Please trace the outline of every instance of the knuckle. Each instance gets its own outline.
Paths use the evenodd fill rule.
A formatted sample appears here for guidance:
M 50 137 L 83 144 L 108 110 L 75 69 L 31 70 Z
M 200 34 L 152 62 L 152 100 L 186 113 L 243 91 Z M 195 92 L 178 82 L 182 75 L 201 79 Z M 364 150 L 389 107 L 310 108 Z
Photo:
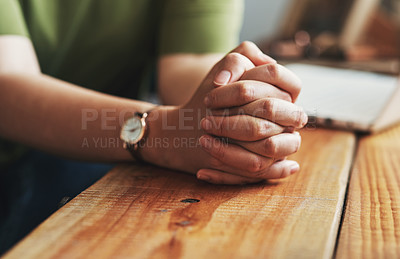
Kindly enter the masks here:
M 266 138 L 264 142 L 264 150 L 265 154 L 271 157 L 276 157 L 276 156 L 278 153 L 278 147 L 276 143 L 273 138 Z
M 252 127 L 250 127 L 250 134 L 255 137 L 261 137 L 266 134 L 267 128 L 268 126 L 262 121 L 261 120 L 252 124 Z
M 221 168 L 223 165 L 223 163 L 219 160 L 215 158 L 211 158 L 209 161 L 209 164 L 212 168 L 217 169 Z
M 298 128 L 302 128 L 307 122 L 308 121 L 304 121 L 305 112 L 304 112 L 303 108 L 299 107 L 297 107 L 297 111 L 294 114 L 294 118 L 295 126 Z
M 287 143 L 291 145 L 284 149 L 284 155 L 287 156 L 295 153 L 299 150 L 301 143 L 300 138 L 295 137 L 297 138 L 290 140 L 290 143 Z M 281 151 L 281 154 L 279 155 L 283 155 Z
M 242 59 L 242 55 L 236 52 L 231 52 L 233 53 L 229 53 L 226 57 L 225 60 L 225 64 L 229 64 L 233 65 L 240 64 Z
M 276 101 L 273 99 L 265 99 L 263 100 L 262 109 L 264 110 L 265 114 L 266 117 L 271 118 L 272 121 L 275 121 L 277 113 L 277 108 Z
M 223 144 L 219 142 L 214 144 L 214 154 L 218 159 L 219 160 L 223 160 L 225 158 L 226 154 L 226 150 Z
M 263 163 L 262 159 L 258 157 L 254 157 L 249 160 L 249 168 L 247 170 L 252 173 L 255 173 L 261 171 L 263 168 L 264 163 Z
M 302 119 L 301 125 L 299 126 L 304 127 L 308 122 L 308 118 L 307 114 L 301 106 L 300 108 L 300 116 Z
M 266 67 L 269 78 L 273 80 L 274 81 L 278 80 L 279 78 L 279 73 L 280 75 L 279 69 L 279 65 L 275 64 L 268 64 Z
M 245 82 L 241 82 L 239 83 L 238 92 L 238 96 L 239 102 L 242 102 L 247 103 L 253 100 L 254 100 L 255 95 L 255 91 L 254 86 L 253 86 L 250 84 Z
M 290 165 L 286 165 L 288 164 L 280 166 L 280 168 L 276 170 L 280 170 L 280 178 L 285 178 L 291 175 L 291 170 Z
M 294 121 L 295 127 L 301 127 L 302 125 L 302 112 L 303 111 L 299 110 L 295 112 L 294 111 L 293 117 L 294 115 Z
M 240 44 L 240 48 L 245 49 L 251 49 L 256 47 L 255 43 L 254 43 L 250 41 L 244 41 Z
M 282 97 L 281 95 L 282 100 L 286 101 L 291 102 L 293 101 L 292 96 L 287 92 L 282 92 Z

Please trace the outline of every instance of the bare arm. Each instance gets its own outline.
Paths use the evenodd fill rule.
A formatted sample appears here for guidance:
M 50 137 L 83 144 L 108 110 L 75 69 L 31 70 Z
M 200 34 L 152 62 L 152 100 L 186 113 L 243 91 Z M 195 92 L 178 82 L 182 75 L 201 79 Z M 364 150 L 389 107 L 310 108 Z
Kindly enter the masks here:
M 122 144 L 119 139 L 120 125 L 128 116 L 137 111 L 143 112 L 152 108 L 152 104 L 115 97 L 82 88 L 41 74 L 32 45 L 29 39 L 17 36 L 0 36 L 0 122 L 0 136 L 20 142 L 46 151 L 73 158 L 86 160 L 109 161 L 131 160 L 128 152 L 122 148 Z
M 158 65 L 158 92 L 163 103 L 169 105 L 181 105 L 187 103 L 193 95 L 198 87 L 209 71 L 224 55 L 222 54 L 215 53 L 213 54 L 175 54 L 162 56 L 159 60 Z

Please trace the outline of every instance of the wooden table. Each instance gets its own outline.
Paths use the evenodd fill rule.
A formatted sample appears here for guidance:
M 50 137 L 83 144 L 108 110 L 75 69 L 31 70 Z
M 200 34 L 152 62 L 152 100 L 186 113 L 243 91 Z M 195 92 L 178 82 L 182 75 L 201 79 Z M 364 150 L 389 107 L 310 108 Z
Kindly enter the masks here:
M 368 258 L 391 258 L 400 257 L 400 126 L 379 134 L 360 138 L 349 132 L 309 128 L 302 131 L 303 141 L 301 151 L 292 157 L 300 162 L 302 168 L 299 173 L 286 179 L 245 186 L 216 186 L 196 180 L 193 176 L 148 166 L 120 165 L 55 213 L 6 254 L 5 258 L 211 258 Z

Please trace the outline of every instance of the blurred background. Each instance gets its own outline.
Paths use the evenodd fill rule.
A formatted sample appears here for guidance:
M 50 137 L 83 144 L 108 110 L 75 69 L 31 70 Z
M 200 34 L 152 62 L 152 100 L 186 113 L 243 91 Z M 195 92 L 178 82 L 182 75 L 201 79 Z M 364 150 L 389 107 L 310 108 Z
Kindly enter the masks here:
M 246 0 L 245 18 L 241 34 L 241 40 L 250 40 L 256 42 L 265 52 L 282 61 L 296 61 L 320 63 L 329 62 L 344 66 L 344 62 L 352 68 L 368 69 L 369 64 L 381 68 L 380 72 L 397 73 L 399 69 L 400 51 L 400 0 L 269 0 Z M 379 67 L 373 63 L 380 62 Z
M 292 1 L 293 0 L 246 0 L 245 17 L 243 26 L 240 37 L 241 37 L 241 41 L 246 40 L 250 40 L 256 42 L 260 42 L 271 37 L 278 31 L 278 27 L 283 21 L 283 17 L 287 11 L 286 10 Z

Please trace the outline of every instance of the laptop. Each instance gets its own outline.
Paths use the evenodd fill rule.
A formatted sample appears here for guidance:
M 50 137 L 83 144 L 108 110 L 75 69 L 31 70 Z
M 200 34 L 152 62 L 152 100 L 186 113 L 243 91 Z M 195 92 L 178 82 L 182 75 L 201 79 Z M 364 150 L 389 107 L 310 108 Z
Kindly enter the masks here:
M 400 81 L 399 77 L 370 72 L 303 64 L 290 64 L 286 66 L 297 75 L 303 81 L 303 87 L 296 104 L 303 107 L 306 112 L 309 116 L 309 123 L 312 123 L 328 127 L 370 133 L 379 131 L 400 122 Z

